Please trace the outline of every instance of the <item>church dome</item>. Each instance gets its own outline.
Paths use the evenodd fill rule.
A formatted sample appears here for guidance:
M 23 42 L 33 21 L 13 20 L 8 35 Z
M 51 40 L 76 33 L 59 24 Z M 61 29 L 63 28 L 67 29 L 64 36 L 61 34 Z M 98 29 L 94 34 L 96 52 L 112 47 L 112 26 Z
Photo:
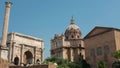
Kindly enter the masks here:
M 67 30 L 75 29 L 76 30 L 80 28 L 75 24 L 71 24 L 67 27 L 66 31 Z
M 72 17 L 70 25 L 68 26 L 65 32 L 65 38 L 66 40 L 75 39 L 80 39 L 81 37 L 81 33 L 80 29 L 75 23 L 73 18 Z

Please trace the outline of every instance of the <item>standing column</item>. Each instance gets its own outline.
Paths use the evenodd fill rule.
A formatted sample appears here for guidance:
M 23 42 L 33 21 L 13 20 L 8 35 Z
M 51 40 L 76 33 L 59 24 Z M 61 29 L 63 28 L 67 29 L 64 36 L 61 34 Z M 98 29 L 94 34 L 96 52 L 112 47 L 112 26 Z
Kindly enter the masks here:
M 6 47 L 7 35 L 8 29 L 8 25 L 10 12 L 10 8 L 12 4 L 11 2 L 5 2 L 6 6 L 5 13 L 4 22 L 2 35 L 1 46 Z
M 37 48 L 35 46 L 34 49 L 34 61 L 33 61 L 35 65 L 36 61 L 36 52 Z
M 23 44 L 19 44 L 21 45 L 21 49 L 20 60 L 20 65 L 23 65 L 23 61 L 24 63 L 23 58 L 24 46 Z
M 11 58 L 12 54 L 12 41 L 10 41 L 8 53 L 8 58 L 9 62 L 12 62 Z
M 73 61 L 73 50 L 74 49 L 70 48 L 70 61 Z

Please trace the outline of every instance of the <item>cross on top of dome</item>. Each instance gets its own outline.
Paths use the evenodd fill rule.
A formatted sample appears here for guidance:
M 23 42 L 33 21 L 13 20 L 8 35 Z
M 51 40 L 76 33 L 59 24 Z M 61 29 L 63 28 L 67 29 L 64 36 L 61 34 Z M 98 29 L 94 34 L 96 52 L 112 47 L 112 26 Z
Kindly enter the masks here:
M 75 24 L 75 23 L 72 15 L 71 24 Z
M 70 25 L 68 26 L 66 30 L 76 29 L 80 29 L 79 28 L 75 23 L 75 20 L 72 18 L 74 17 L 72 17 Z

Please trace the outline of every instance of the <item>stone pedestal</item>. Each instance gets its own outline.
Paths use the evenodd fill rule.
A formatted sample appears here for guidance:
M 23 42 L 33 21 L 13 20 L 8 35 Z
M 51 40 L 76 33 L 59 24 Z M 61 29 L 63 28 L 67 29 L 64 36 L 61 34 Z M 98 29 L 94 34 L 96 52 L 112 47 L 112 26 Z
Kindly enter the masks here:
M 8 48 L 6 47 L 0 47 L 0 58 L 5 59 L 3 60 L 8 60 Z

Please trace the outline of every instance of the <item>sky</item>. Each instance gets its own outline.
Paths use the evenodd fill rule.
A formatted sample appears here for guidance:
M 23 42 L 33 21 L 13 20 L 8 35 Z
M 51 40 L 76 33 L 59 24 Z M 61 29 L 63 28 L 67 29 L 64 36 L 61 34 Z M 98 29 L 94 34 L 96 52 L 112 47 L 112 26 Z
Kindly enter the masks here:
M 5 2 L 8 1 L 12 2 L 13 3 L 11 7 L 10 15 L 9 28 L 8 32 L 16 32 L 32 36 L 40 38 L 44 40 L 44 45 L 45 49 L 44 56 L 46 58 L 50 56 L 50 41 L 54 36 L 54 34 L 60 34 L 64 33 L 67 27 L 68 26 L 70 25 L 70 21 L 72 17 L 72 15 L 74 19 L 76 24 L 79 26 L 82 33 L 82 38 L 88 34 L 95 26 L 110 27 L 116 28 L 120 29 L 120 0 L 0 0 L 0 37 L 2 34 L 2 30 L 4 18 L 5 12 Z

